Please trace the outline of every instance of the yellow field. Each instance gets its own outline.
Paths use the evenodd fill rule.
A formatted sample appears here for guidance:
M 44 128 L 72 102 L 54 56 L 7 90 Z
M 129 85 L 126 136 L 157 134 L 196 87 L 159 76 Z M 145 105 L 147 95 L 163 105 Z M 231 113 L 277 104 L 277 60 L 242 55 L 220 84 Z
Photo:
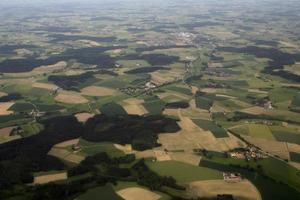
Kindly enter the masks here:
M 159 138 L 158 142 L 162 144 L 162 148 L 168 150 L 169 152 L 180 151 L 189 154 L 193 154 L 193 149 L 208 149 L 206 150 L 221 152 L 240 147 L 244 147 L 246 145 L 240 140 L 231 134 L 226 138 L 215 138 L 213 134 L 209 131 L 205 131 L 200 128 L 188 117 L 183 116 L 180 109 L 178 109 L 178 115 L 180 119 L 178 123 L 181 128 L 180 132 L 174 133 L 167 133 L 159 134 Z M 172 154 L 171 157 L 172 159 Z
M 119 144 L 114 144 L 114 147 L 119 150 L 120 150 L 126 154 L 131 154 L 135 152 L 132 148 L 132 145 L 130 144 L 121 145 Z
M 123 107 L 128 114 L 139 115 L 143 115 L 148 113 L 148 112 L 144 106 L 142 105 L 144 102 L 144 100 L 135 98 L 130 98 L 125 100 L 124 99 L 123 104 L 124 102 Z
M 94 114 L 88 113 L 79 113 L 75 115 L 75 116 L 79 122 L 85 123 L 86 121 L 94 116 Z
M 71 104 L 79 104 L 88 103 L 88 100 L 79 94 L 79 93 L 67 91 L 63 91 L 59 93 L 55 98 L 55 100 L 62 103 Z
M 79 138 L 75 139 L 74 139 L 62 142 L 55 145 L 54 147 L 57 147 L 62 148 L 77 144 L 79 143 Z
M 38 176 L 34 177 L 34 182 L 32 183 L 37 184 L 45 184 L 50 182 L 62 180 L 66 180 L 68 178 L 67 176 L 67 172 L 63 172 L 59 173 L 53 174 Z
M 64 69 L 67 65 L 67 62 L 63 61 L 61 61 L 53 65 L 41 66 L 34 69 L 31 73 L 38 74 L 50 72 L 53 72 L 55 70 L 60 70 Z
M 117 194 L 123 198 L 123 199 L 128 200 L 156 200 L 160 199 L 161 196 L 157 194 L 146 189 L 141 188 L 137 187 L 131 187 L 129 188 L 123 189 L 117 192 Z
M 59 87 L 53 84 L 47 83 L 45 83 L 36 82 L 32 84 L 32 87 L 44 89 L 49 90 L 54 90 L 58 88 Z
M 201 158 L 200 156 L 192 153 L 178 152 L 171 152 L 169 153 L 171 160 L 173 160 L 182 162 L 196 166 L 200 166 L 199 165 Z
M 167 77 L 166 74 L 159 70 L 155 72 L 152 72 L 151 75 L 151 79 L 155 84 L 160 85 L 169 82 L 173 81 L 181 77 L 184 72 L 183 70 L 169 70 L 168 73 Z
M 111 88 L 96 86 L 90 86 L 83 88 L 81 91 L 81 92 L 83 95 L 92 96 L 100 96 L 98 97 L 105 96 L 113 96 L 118 94 L 119 92 L 116 90 Z
M 0 97 L 5 96 L 8 94 L 4 92 L 2 92 L 0 91 Z
M 242 108 L 241 112 L 248 113 L 248 114 L 257 115 L 264 114 L 266 111 L 267 110 L 262 107 L 256 106 L 254 106 L 249 108 L 243 109 Z
M 9 108 L 14 105 L 14 102 L 1 102 L 0 105 L 0 116 L 9 115 L 13 113 L 13 111 L 8 111 Z
M 261 196 L 259 192 L 256 188 L 250 181 L 246 180 L 240 181 L 242 182 L 233 183 L 229 183 L 222 180 L 209 180 L 205 181 L 199 181 L 193 182 L 188 185 L 187 190 L 188 194 L 193 198 L 202 197 L 211 198 L 215 197 L 219 194 L 227 194 L 232 195 L 236 198 L 234 199 L 243 200 L 262 200 Z
M 83 160 L 85 159 L 85 157 L 81 155 L 74 153 L 67 149 L 67 147 L 69 147 L 73 145 L 75 145 L 79 143 L 79 139 L 77 138 L 78 139 L 74 139 L 62 142 L 55 145 L 54 145 L 48 153 L 48 155 L 52 155 L 53 156 L 61 159 L 64 160 L 78 164 Z

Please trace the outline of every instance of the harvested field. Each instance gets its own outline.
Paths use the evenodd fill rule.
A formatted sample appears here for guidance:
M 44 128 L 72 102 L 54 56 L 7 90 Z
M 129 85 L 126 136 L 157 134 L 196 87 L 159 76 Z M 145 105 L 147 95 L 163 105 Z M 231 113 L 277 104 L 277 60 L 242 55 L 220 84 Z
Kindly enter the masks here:
M 71 154 L 67 155 L 65 158 L 64 156 L 64 160 L 74 163 L 78 164 L 85 159 L 85 157 L 80 155 L 74 154 Z
M 208 93 L 216 93 L 217 91 L 217 89 L 215 88 L 204 88 L 200 90 L 201 92 Z
M 63 159 L 71 153 L 67 150 L 62 148 L 57 148 L 53 147 L 48 153 L 48 155 L 50 155 L 58 158 Z
M 229 137 L 223 138 L 217 138 L 209 131 L 205 131 L 198 127 L 190 118 L 182 116 L 181 110 L 178 108 L 178 115 L 180 119 L 178 123 L 182 130 L 176 133 L 169 133 L 159 134 L 159 141 L 162 145 L 162 148 L 172 152 L 177 151 L 181 151 L 187 153 L 192 153 L 194 149 L 208 149 L 206 150 L 221 152 L 240 147 L 244 147 L 245 145 L 243 142 L 234 136 L 229 134 Z
M 164 109 L 163 114 L 163 115 L 167 115 L 171 116 L 178 117 L 178 113 L 177 109 Z
M 86 158 L 84 156 L 75 154 L 71 152 L 66 149 L 62 148 L 53 147 L 48 153 L 48 155 L 52 155 L 53 156 L 61 159 L 64 160 L 78 164 L 83 160 Z
M 187 187 L 187 191 L 189 195 L 193 198 L 202 197 L 211 198 L 215 197 L 219 194 L 229 194 L 233 195 L 235 199 L 246 200 L 244 199 L 251 200 L 262 200 L 261 196 L 259 192 L 256 188 L 250 181 L 246 180 L 240 181 L 242 182 L 233 183 L 229 183 L 222 180 L 209 180 L 205 181 L 198 181 L 190 183 Z
M 125 100 L 123 100 L 124 103 L 133 105 L 134 104 L 143 104 L 144 102 L 144 100 L 143 99 L 133 98 L 129 98 Z
M 161 149 L 155 149 L 154 151 L 153 149 L 156 158 L 158 162 L 159 161 L 164 161 L 171 160 L 171 158 L 169 154 L 165 151 Z
M 3 143 L 11 141 L 17 139 L 21 138 L 21 136 L 19 135 L 15 135 L 11 136 L 10 134 L 14 127 L 8 127 L 0 129 L 0 144 Z
M 291 152 L 295 152 L 300 154 L 300 145 L 296 144 L 287 143 L 288 151 Z
M 14 102 L 1 102 L 0 105 L 0 116 L 9 115 L 13 113 L 13 111 L 8 111 L 9 108 L 14 105 Z
M 270 154 L 279 156 L 282 159 L 290 159 L 288 147 L 286 143 L 284 142 L 272 141 L 265 139 L 255 138 L 248 136 L 243 136 L 245 135 L 241 136 L 250 143 L 258 147 L 267 152 L 272 153 Z
M 153 150 L 147 150 L 143 151 L 138 151 L 134 154 L 136 155 L 137 159 L 142 158 L 154 158 L 155 156 L 155 154 Z
M 0 129 L 0 138 L 5 137 L 10 137 L 10 134 L 15 127 L 8 127 Z
M 48 83 L 44 83 L 36 82 L 32 84 L 32 87 L 43 89 L 49 90 L 53 91 L 51 90 L 55 90 L 59 87 L 53 84 Z
M 75 115 L 75 116 L 79 122 L 85 123 L 88 119 L 92 118 L 95 114 L 89 113 L 79 113 Z
M 117 192 L 117 194 L 126 200 L 142 200 L 140 199 L 147 200 L 156 200 L 160 199 L 161 196 L 157 194 L 146 189 L 141 188 L 137 187 L 133 187 L 129 188 L 123 189 Z
M 79 138 L 75 139 L 74 139 L 59 143 L 53 146 L 49 152 L 48 151 L 48 155 L 51 155 L 64 160 L 78 164 L 83 160 L 84 160 L 85 157 L 81 155 L 76 154 L 67 149 L 67 147 L 69 147 L 73 145 L 75 145 L 79 143 Z
M 142 106 L 144 105 L 125 105 L 127 106 L 123 106 L 123 107 L 128 114 L 137 115 L 143 115 L 148 113 L 148 111 Z
M 67 91 L 63 91 L 59 93 L 55 98 L 55 100 L 62 103 L 71 104 L 79 104 L 88 103 L 88 100 L 79 94 L 79 93 Z
M 152 72 L 151 74 L 151 78 L 152 82 L 153 82 L 158 85 L 162 85 L 162 84 L 176 80 L 181 77 L 181 75 L 184 73 L 179 71 L 176 71 L 172 70 L 174 71 L 169 70 L 168 73 L 167 77 L 166 74 L 161 72 L 161 71 Z
M 38 176 L 34 177 L 34 182 L 32 183 L 37 184 L 45 184 L 50 182 L 62 180 L 66 180 L 68 178 L 67 176 L 67 172 L 64 172 L 60 173 L 53 174 Z
M 257 93 L 262 94 L 268 94 L 268 92 L 267 91 L 263 91 L 258 89 L 248 89 L 249 92 Z
M 266 112 L 266 109 L 262 108 L 264 107 L 255 106 L 253 107 L 247 108 L 240 111 L 242 112 L 254 115 L 258 115 L 263 114 Z
M 115 54 L 120 54 L 123 50 L 124 49 L 116 49 L 111 51 Z
M 131 98 L 127 99 L 123 101 L 124 103 L 123 107 L 128 114 L 137 115 L 143 115 L 148 113 L 147 109 L 142 105 L 144 102 L 144 100 L 135 98 Z
M 62 142 L 55 145 L 54 147 L 62 148 L 77 144 L 79 143 L 79 138 L 75 139 L 74 139 Z
M 178 152 L 173 152 L 169 153 L 172 160 L 183 162 L 189 164 L 196 166 L 200 166 L 199 165 L 201 158 L 201 157 L 192 153 Z
M 2 92 L 0 91 L 0 97 L 5 96 L 8 94 L 4 92 Z
M 132 145 L 130 144 L 121 145 L 119 144 L 114 144 L 114 147 L 119 150 L 125 153 L 126 154 L 131 154 L 135 152 L 132 148 Z
M 81 91 L 81 92 L 83 95 L 92 96 L 99 96 L 97 97 L 106 96 L 113 96 L 118 94 L 119 92 L 117 90 L 110 88 L 106 87 L 94 86 L 90 86 L 83 88 Z
M 44 73 L 51 72 L 55 70 L 60 70 L 64 69 L 67 65 L 67 62 L 63 61 L 61 61 L 53 65 L 51 65 L 41 66 L 34 69 L 31 73 L 38 74 Z

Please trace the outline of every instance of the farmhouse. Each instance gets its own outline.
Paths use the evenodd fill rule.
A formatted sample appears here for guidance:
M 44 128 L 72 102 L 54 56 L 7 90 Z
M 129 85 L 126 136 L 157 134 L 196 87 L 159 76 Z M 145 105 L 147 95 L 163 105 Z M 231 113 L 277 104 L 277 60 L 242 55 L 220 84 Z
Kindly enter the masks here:
M 237 173 L 225 172 L 223 174 L 223 178 L 225 182 L 240 182 L 242 179 L 241 174 Z

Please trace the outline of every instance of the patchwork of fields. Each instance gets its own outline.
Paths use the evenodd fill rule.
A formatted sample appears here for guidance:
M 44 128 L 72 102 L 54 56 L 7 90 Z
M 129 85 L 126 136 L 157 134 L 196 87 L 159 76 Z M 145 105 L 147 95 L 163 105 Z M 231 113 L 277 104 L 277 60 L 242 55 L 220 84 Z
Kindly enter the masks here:
M 0 1 L 0 67 L 0 199 L 64 199 L 93 200 L 97 198 L 117 200 L 159 200 L 208 198 L 215 199 L 265 200 L 282 199 L 300 199 L 300 53 L 298 13 L 300 2 L 292 1 L 197 1 L 159 1 L 141 2 L 120 1 L 120 3 L 100 2 L 74 4 L 70 2 L 66 4 L 45 2 L 41 5 L 3 6 Z M 239 177 L 235 183 L 226 181 L 226 173 Z

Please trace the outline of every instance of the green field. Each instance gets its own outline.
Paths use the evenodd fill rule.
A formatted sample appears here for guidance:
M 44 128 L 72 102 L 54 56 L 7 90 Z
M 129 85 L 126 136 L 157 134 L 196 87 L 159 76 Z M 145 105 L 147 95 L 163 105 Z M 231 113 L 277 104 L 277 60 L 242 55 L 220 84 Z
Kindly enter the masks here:
M 201 128 L 201 129 L 211 131 L 216 138 L 221 138 L 228 137 L 228 135 L 226 131 L 224 129 L 217 125 L 212 121 L 205 120 L 199 119 L 193 119 L 193 122 Z
M 161 114 L 163 111 L 165 107 L 165 102 L 157 98 L 153 99 L 146 100 L 146 101 L 143 105 L 146 109 L 147 110 L 148 110 L 150 114 L 156 115 L 157 114 Z
M 196 96 L 195 99 L 196 104 L 197 108 L 208 110 L 213 105 L 213 101 L 210 99 L 204 97 L 198 96 Z
M 273 140 L 275 139 L 273 135 L 268 126 L 259 124 L 249 124 L 248 127 L 249 131 L 249 135 L 253 137 L 261 138 L 269 140 Z
M 78 200 L 92 200 L 99 199 L 99 198 L 104 200 L 123 200 L 123 198 L 122 198 L 115 193 L 114 189 L 109 185 L 105 185 L 107 186 L 103 186 L 90 189 L 83 194 L 75 198 Z
M 176 161 L 167 161 L 157 162 L 147 161 L 146 163 L 150 168 L 150 169 L 163 176 L 170 176 L 174 177 L 177 181 L 182 183 L 184 182 L 188 182 L 200 180 L 207 180 L 222 179 L 222 173 L 219 171 L 213 170 L 208 168 L 195 166 Z
M 89 142 L 83 139 L 80 139 L 80 144 L 82 149 L 81 153 L 82 153 L 88 156 L 94 155 L 101 152 L 106 152 L 109 156 L 113 157 L 117 157 L 124 156 L 124 153 L 121 151 L 115 148 L 113 144 L 112 143 L 104 142 L 99 143 Z

